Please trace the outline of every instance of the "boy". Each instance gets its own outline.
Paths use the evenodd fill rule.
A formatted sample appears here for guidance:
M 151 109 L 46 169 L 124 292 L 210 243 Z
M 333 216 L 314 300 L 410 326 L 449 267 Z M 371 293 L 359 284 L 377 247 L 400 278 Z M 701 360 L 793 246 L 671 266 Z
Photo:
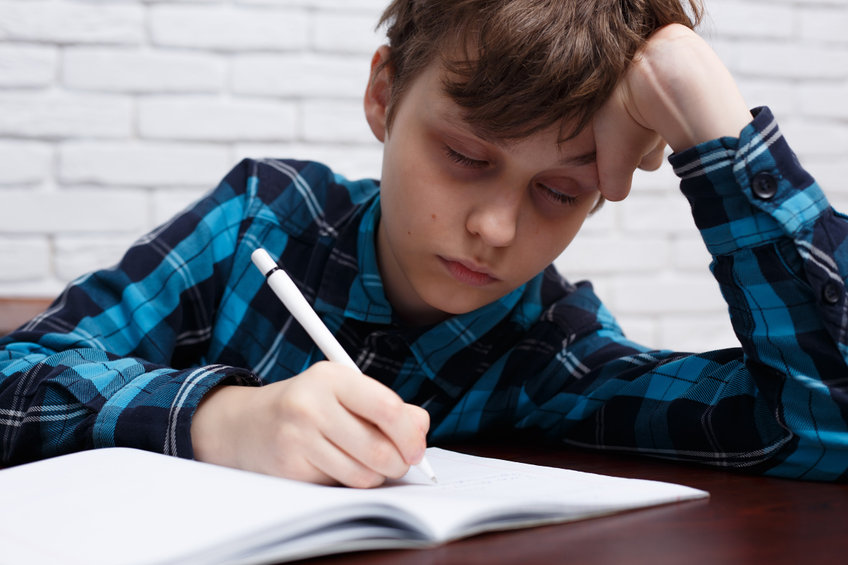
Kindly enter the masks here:
M 320 164 L 273 160 L 241 162 L 210 195 L 133 246 L 115 269 L 99 271 L 72 283 L 47 312 L 0 342 L 0 406 L 4 464 L 93 447 L 127 445 L 314 482 L 372 486 L 402 474 L 422 457 L 426 443 L 486 436 L 522 436 L 690 461 L 793 478 L 836 480 L 848 478 L 848 335 L 848 226 L 793 157 L 767 108 L 750 113 L 725 68 L 693 31 L 683 6 L 670 2 L 491 0 L 396 0 L 385 12 L 390 44 L 376 51 L 364 100 L 366 119 L 385 149 L 382 181 L 345 181 Z M 571 285 L 549 267 L 600 201 L 625 198 L 634 169 L 658 167 L 665 143 L 713 261 L 742 348 L 695 355 L 651 350 L 628 341 L 587 283 Z M 327 361 L 272 294 L 248 257 L 260 245 L 280 260 L 366 376 Z

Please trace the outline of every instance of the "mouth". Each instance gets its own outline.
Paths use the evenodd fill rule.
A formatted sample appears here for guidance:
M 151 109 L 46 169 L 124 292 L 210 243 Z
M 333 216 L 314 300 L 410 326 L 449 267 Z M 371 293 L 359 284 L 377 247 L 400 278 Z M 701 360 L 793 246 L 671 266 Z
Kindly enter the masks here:
M 450 259 L 443 257 L 439 257 L 444 266 L 454 279 L 462 283 L 470 286 L 481 287 L 498 281 L 499 279 L 489 272 L 486 268 L 477 266 L 464 261 Z

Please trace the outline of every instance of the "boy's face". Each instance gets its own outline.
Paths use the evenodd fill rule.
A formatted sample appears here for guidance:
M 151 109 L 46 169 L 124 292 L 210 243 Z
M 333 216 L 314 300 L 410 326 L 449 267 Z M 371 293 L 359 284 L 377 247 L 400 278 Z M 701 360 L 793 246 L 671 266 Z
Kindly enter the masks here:
M 384 70 L 371 83 L 365 97 L 366 116 L 376 136 L 385 143 L 381 185 L 382 215 L 377 234 L 378 260 L 388 299 L 402 318 L 418 323 L 435 323 L 450 314 L 465 313 L 495 301 L 531 279 L 553 261 L 571 241 L 599 198 L 594 141 L 590 128 L 565 143 L 557 143 L 560 130 L 556 125 L 517 142 L 504 143 L 479 136 L 462 118 L 461 108 L 442 92 L 442 65 L 433 63 L 413 81 L 398 103 L 390 132 L 385 126 L 388 75 Z M 383 48 L 376 53 L 373 68 L 388 52 Z

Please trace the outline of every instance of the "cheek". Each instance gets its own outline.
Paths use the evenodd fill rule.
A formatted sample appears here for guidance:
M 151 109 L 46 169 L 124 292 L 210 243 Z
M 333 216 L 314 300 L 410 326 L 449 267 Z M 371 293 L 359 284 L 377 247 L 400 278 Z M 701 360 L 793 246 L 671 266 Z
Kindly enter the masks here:
M 591 202 L 582 208 L 564 222 L 559 228 L 554 236 L 555 246 L 558 250 L 553 250 L 558 256 L 571 243 L 578 233 L 587 217 L 593 203 Z
M 383 220 L 397 239 L 399 243 L 403 240 L 403 245 L 410 245 L 420 241 L 429 241 L 435 239 L 445 229 L 444 222 L 445 215 L 439 207 L 440 197 L 430 191 L 430 185 L 424 183 L 412 182 L 408 178 L 405 183 L 403 179 L 393 179 L 401 181 L 390 184 L 384 184 L 382 191 Z
M 525 237 L 518 253 L 519 259 L 524 266 L 522 270 L 539 272 L 550 264 L 562 253 L 575 237 L 582 225 L 585 216 L 581 211 L 573 216 L 556 220 L 543 220 L 536 218 L 525 233 Z
M 407 236 L 416 237 L 430 241 L 436 240 L 448 230 L 447 217 L 438 207 L 436 198 L 417 199 L 413 202 L 408 202 L 405 208 L 404 232 Z
M 447 229 L 454 218 L 452 211 L 459 208 L 457 201 L 450 197 L 450 193 L 435 175 L 427 176 L 421 175 L 416 177 L 410 174 L 396 179 L 397 183 L 383 189 L 384 206 L 393 217 L 393 222 L 403 228 L 402 233 L 410 235 L 436 236 L 440 230 Z

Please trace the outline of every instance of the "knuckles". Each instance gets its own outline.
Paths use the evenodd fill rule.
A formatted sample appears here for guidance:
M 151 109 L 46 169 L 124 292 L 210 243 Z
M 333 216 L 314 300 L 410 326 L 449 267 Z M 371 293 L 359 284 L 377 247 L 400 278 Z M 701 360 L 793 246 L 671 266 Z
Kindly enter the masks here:
M 373 441 L 369 447 L 364 463 L 368 467 L 389 476 L 401 476 L 405 473 L 404 469 L 405 465 L 401 456 L 398 452 L 395 446 L 387 441 Z
M 404 411 L 405 405 L 401 399 L 395 395 L 384 394 L 376 396 L 372 400 L 372 407 L 374 420 L 381 428 L 384 427 L 389 430 L 396 428 L 404 416 Z
M 349 487 L 365 489 L 372 488 L 382 485 L 385 481 L 385 477 L 373 471 L 363 468 L 357 470 L 352 472 L 340 482 Z

